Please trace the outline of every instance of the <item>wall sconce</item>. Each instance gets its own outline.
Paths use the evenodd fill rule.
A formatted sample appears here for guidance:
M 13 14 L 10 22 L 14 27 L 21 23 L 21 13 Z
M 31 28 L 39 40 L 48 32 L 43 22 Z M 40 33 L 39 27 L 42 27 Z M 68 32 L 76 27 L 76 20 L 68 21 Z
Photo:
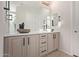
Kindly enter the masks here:
M 58 16 L 59 22 L 58 23 L 58 27 L 62 27 L 61 26 L 62 23 L 60 18 L 62 17 L 60 16 Z
M 58 16 L 59 21 L 61 21 L 60 17 L 62 16 Z

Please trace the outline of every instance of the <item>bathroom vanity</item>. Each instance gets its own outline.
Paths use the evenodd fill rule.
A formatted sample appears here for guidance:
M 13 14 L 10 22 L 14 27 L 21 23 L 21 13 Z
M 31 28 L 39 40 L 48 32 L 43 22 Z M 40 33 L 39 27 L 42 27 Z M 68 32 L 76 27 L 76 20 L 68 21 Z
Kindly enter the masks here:
M 48 54 L 49 53 L 50 53 L 55 50 L 58 49 L 59 45 L 59 37 L 60 33 L 58 32 L 48 32 L 46 33 L 32 33 L 22 34 L 18 34 L 8 35 L 4 37 L 4 56 L 9 57 L 35 57 L 44 56 Z
M 44 4 L 44 7 L 41 7 L 40 2 L 23 2 L 25 3 L 24 5 L 20 5 L 16 6 L 16 4 L 15 3 L 11 1 L 10 4 L 10 10 L 8 10 L 9 13 L 7 15 L 9 14 L 12 15 L 12 18 L 13 19 L 9 20 L 9 32 L 7 33 L 13 33 L 15 34 L 11 34 L 4 36 L 4 53 L 3 53 L 4 55 L 2 56 L 13 57 L 34 57 L 45 56 L 52 52 L 53 51 L 58 49 L 59 45 L 60 32 L 58 31 L 60 30 L 59 23 L 61 21 L 59 16 L 60 16 L 57 12 L 53 11 L 49 8 L 45 7 L 47 8 L 43 8 L 46 6 Z M 23 3 L 21 2 L 15 2 L 18 4 Z M 13 5 L 15 5 L 16 7 L 13 8 Z M 13 9 L 17 10 L 15 11 L 11 10 Z M 42 31 L 48 31 L 46 32 L 41 32 Z M 11 18 L 11 17 L 8 16 L 8 18 Z M 35 32 L 36 30 L 37 32 Z M 39 30 L 40 32 L 38 32 Z M 9 12 L 10 11 L 12 12 Z M 7 19 L 7 16 L 6 17 Z M 19 34 L 20 33 L 22 34 Z

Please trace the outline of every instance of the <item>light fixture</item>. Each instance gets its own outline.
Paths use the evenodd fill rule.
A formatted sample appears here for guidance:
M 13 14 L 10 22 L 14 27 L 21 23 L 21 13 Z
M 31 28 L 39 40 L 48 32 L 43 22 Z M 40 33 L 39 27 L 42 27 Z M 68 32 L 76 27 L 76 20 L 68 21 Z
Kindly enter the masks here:
M 58 24 L 58 28 L 59 26 L 60 28 L 62 23 L 60 17 L 62 16 L 58 16 L 59 20 Z
M 52 1 L 41 1 L 42 4 L 46 6 L 50 6 L 51 2 Z
M 47 19 L 50 19 L 50 16 L 47 16 Z

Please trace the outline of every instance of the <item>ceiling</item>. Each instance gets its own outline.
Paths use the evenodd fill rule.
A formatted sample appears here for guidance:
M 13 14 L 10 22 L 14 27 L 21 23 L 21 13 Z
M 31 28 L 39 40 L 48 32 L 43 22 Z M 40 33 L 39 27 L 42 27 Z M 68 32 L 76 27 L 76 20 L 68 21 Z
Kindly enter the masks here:
M 39 6 L 43 7 L 47 7 L 45 8 L 49 7 L 41 3 L 43 1 L 11 1 L 10 3 L 11 9 L 12 11 L 16 11 L 16 7 L 19 6 L 30 6 L 41 7 Z M 46 3 L 48 3 L 47 1 Z M 44 1 L 44 3 L 45 3 L 45 2 Z
M 41 2 L 39 1 L 11 1 L 11 5 L 19 6 L 22 5 L 35 5 L 36 4 L 37 5 Z

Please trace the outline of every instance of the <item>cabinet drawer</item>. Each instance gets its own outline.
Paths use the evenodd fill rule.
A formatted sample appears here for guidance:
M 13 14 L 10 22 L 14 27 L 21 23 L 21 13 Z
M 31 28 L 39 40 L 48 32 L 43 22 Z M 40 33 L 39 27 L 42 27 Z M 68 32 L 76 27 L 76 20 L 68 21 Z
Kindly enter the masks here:
M 40 53 L 43 53 L 47 51 L 47 46 L 44 46 L 40 48 Z
M 40 42 L 47 42 L 47 39 L 40 39 Z
M 46 34 L 40 34 L 40 37 L 46 37 L 48 35 Z
M 47 44 L 47 41 L 41 41 L 40 44 Z
M 40 50 L 40 55 L 43 55 L 47 53 L 47 46 L 43 46 L 45 47 L 41 47 Z
M 47 38 L 47 34 L 40 34 L 40 39 L 42 39 Z
M 40 43 L 40 47 L 47 46 L 47 42 L 45 43 L 41 44 L 43 43 Z

